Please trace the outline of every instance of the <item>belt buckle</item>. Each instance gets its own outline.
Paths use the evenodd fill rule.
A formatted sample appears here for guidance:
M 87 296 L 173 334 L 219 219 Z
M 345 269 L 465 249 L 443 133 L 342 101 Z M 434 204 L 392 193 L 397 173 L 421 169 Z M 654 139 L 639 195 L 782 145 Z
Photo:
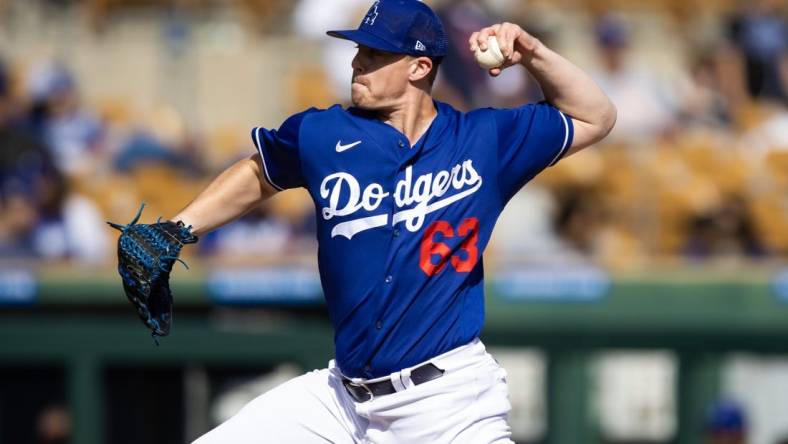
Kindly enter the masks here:
M 362 401 L 358 399 L 355 399 L 359 402 L 365 402 L 370 401 L 374 399 L 374 395 L 370 388 L 365 384 L 363 383 L 358 383 L 351 380 L 347 380 L 347 385 L 354 387 L 362 388 L 366 393 L 369 397 L 369 398 Z

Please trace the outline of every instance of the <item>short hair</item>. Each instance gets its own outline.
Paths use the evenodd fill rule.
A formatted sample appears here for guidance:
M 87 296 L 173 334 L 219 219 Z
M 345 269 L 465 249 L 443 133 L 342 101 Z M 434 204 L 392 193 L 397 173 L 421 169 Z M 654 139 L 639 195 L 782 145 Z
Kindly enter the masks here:
M 430 72 L 427 77 L 429 86 L 432 87 L 437 77 L 439 67 L 443 59 L 442 57 L 429 57 L 432 62 L 432 68 Z

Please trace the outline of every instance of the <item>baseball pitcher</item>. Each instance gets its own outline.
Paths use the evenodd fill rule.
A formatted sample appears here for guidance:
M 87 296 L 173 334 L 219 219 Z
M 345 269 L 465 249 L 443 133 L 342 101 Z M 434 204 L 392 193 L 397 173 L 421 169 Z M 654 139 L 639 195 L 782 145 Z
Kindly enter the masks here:
M 196 444 L 309 443 L 511 443 L 507 414 L 510 409 L 505 372 L 487 352 L 479 337 L 484 322 L 483 255 L 497 218 L 510 198 L 543 169 L 605 137 L 615 124 L 616 109 L 588 75 L 515 24 L 502 22 L 469 35 L 469 50 L 478 56 L 494 44 L 502 59 L 486 65 L 493 77 L 505 69 L 527 69 L 540 85 L 547 100 L 513 109 L 478 109 L 465 114 L 431 98 L 431 87 L 448 43 L 439 17 L 426 5 L 416 0 L 379 0 L 373 4 L 357 29 L 327 32 L 331 36 L 355 42 L 359 50 L 352 61 L 352 107 L 313 108 L 289 117 L 278 129 L 253 128 L 250 135 L 257 152 L 224 171 L 172 221 L 121 226 L 121 263 L 144 257 L 120 268 L 128 294 L 155 335 L 169 332 L 170 296 L 166 279 L 182 245 L 237 218 L 276 193 L 301 186 L 308 190 L 316 207 L 319 273 L 335 335 L 335 355 L 326 368 L 304 374 L 254 399 L 235 416 L 197 440 Z

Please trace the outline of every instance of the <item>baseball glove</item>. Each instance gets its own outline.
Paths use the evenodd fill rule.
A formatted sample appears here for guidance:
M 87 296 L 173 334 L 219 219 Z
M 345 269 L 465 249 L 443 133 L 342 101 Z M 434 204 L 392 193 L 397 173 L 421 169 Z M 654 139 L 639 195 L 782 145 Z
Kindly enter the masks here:
M 183 245 L 198 242 L 198 237 L 191 233 L 191 226 L 186 227 L 180 220 L 176 222 L 159 220 L 152 224 L 137 224 L 144 207 L 143 203 L 134 219 L 128 224 L 124 226 L 110 222 L 106 223 L 122 232 L 118 241 L 118 271 L 121 276 L 124 290 L 128 299 L 136 309 L 141 320 L 152 332 L 152 336 L 158 346 L 158 338 L 169 334 L 172 318 L 172 295 L 169 285 L 169 278 L 174 262 L 178 261 L 189 267 L 178 257 Z

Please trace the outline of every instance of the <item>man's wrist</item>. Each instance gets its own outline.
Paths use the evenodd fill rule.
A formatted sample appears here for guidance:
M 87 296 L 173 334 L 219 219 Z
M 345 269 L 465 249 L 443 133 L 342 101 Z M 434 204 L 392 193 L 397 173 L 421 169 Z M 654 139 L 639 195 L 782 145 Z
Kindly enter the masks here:
M 191 227 L 191 233 L 196 235 L 197 234 L 203 234 L 198 232 L 201 227 L 197 224 L 193 217 L 192 217 L 186 213 L 180 213 L 175 216 L 169 219 L 171 221 L 175 223 L 181 222 L 185 227 Z
M 529 43 L 531 44 L 531 48 L 524 53 L 520 64 L 530 71 L 534 69 L 537 69 L 545 54 L 548 49 L 539 39 L 533 38 Z

